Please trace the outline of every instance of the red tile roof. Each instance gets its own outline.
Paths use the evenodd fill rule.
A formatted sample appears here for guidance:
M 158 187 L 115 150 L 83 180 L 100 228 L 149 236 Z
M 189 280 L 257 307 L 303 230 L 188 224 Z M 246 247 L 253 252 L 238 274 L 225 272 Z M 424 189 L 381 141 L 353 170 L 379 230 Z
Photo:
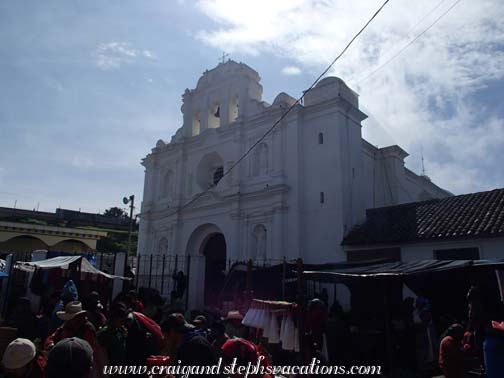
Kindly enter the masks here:
M 484 238 L 504 236 L 504 189 L 496 189 L 490 191 L 454 196 L 438 199 L 367 210 L 367 218 L 364 223 L 351 229 L 343 241 L 342 245 L 355 245 L 388 243 L 411 242 L 427 240 L 466 239 Z

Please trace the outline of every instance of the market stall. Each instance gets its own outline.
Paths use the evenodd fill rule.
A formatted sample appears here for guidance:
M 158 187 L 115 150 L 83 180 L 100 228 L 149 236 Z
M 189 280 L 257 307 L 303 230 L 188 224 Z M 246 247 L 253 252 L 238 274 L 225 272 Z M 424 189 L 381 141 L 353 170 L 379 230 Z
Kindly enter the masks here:
M 468 307 L 467 293 L 473 285 L 480 286 L 482 295 L 481 301 L 488 315 L 497 314 L 502 291 L 499 278 L 504 268 L 504 260 L 464 260 L 458 261 L 422 260 L 424 261 L 388 262 L 338 267 L 326 270 L 303 270 L 303 280 L 329 284 L 343 284 L 349 288 L 351 293 L 351 311 L 348 317 L 350 320 L 351 340 L 360 340 L 359 345 L 367 346 L 374 345 L 369 351 L 377 356 L 377 361 L 386 365 L 391 369 L 404 362 L 408 358 L 407 353 L 402 354 L 403 338 L 407 341 L 415 338 L 415 329 L 417 341 L 423 334 L 431 347 L 427 348 L 428 359 L 435 364 L 437 359 L 436 349 L 439 344 L 439 335 L 454 321 L 463 321 L 467 319 Z M 417 322 L 414 318 L 422 309 L 412 303 L 422 304 L 431 320 L 411 324 L 412 334 L 408 335 L 408 325 L 405 319 L 410 315 L 413 322 Z M 410 303 L 403 296 L 404 285 L 409 289 L 413 296 Z
M 17 261 L 14 268 L 17 269 L 28 272 L 32 272 L 37 269 L 44 270 L 56 269 L 71 270 L 75 267 L 81 274 L 91 274 L 111 279 L 115 279 L 130 280 L 131 278 L 108 274 L 108 273 L 101 271 L 93 266 L 85 257 L 79 256 L 59 256 L 54 258 L 33 262 L 27 262 Z
M 30 299 L 33 311 L 37 312 L 42 307 L 50 301 L 53 295 L 57 295 L 62 289 L 67 281 L 72 280 L 77 287 L 80 299 L 86 298 L 90 292 L 95 291 L 99 293 L 101 302 L 105 304 L 111 300 L 113 295 L 112 290 L 114 280 L 129 280 L 130 278 L 109 274 L 96 268 L 83 256 L 75 255 L 73 256 L 60 256 L 48 259 L 36 261 L 18 261 L 14 264 L 11 275 L 13 279 L 13 283 L 9 290 L 9 308 L 12 308 L 17 298 L 27 295 Z

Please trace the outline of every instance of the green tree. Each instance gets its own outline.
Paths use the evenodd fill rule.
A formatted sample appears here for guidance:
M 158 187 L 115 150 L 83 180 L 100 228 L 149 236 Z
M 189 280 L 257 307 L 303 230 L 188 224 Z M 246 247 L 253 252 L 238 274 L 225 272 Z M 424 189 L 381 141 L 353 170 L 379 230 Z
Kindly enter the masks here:
M 128 213 L 124 210 L 118 207 L 112 207 L 104 211 L 103 215 L 108 216 L 122 218 L 129 218 L 129 217 Z

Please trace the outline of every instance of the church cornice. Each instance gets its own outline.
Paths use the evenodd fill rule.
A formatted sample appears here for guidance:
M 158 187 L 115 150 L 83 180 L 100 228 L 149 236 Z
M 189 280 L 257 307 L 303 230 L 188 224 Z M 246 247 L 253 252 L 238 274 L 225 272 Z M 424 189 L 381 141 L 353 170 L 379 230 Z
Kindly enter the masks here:
M 339 113 L 352 118 L 360 125 L 360 122 L 367 118 L 367 115 L 361 111 L 356 107 L 342 97 L 337 97 L 332 99 L 311 105 L 303 108 L 303 116 L 305 121 L 315 118 L 322 117 L 334 113 Z

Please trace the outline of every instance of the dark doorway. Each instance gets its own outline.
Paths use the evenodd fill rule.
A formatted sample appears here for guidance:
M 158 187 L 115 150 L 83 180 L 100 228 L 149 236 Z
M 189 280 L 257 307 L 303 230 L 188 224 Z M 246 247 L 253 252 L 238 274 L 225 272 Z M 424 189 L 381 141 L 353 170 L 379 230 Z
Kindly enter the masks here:
M 226 276 L 226 243 L 223 234 L 214 234 L 207 240 L 203 250 L 203 254 L 205 257 L 205 285 L 204 302 L 205 306 L 218 306 L 218 303 L 221 291 L 224 285 Z

